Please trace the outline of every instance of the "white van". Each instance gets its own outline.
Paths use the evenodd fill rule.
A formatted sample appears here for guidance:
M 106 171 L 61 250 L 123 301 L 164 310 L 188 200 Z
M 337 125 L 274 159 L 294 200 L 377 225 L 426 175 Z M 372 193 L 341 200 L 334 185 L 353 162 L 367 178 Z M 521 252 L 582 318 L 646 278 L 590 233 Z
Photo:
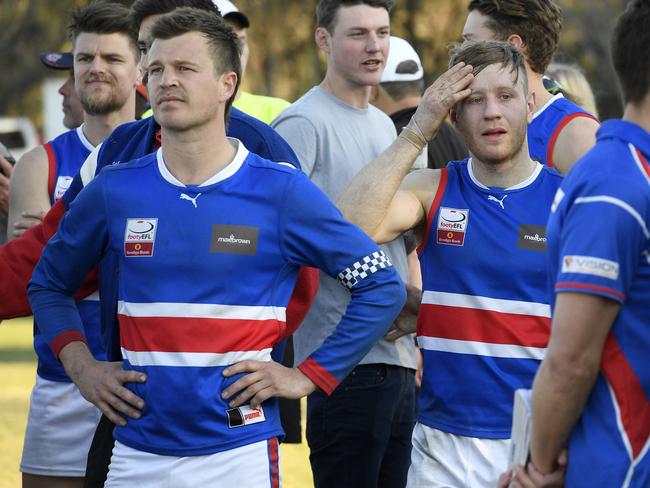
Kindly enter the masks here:
M 37 146 L 40 142 L 35 128 L 30 119 L 26 117 L 0 117 L 0 140 L 9 150 L 16 160 L 17 160 L 26 152 Z

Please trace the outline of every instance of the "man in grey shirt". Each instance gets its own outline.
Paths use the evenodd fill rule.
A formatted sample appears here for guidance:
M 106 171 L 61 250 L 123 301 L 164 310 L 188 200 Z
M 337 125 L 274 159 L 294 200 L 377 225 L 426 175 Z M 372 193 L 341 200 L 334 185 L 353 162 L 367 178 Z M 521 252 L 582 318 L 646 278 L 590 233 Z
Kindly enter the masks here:
M 317 10 L 316 43 L 328 56 L 328 69 L 324 80 L 282 113 L 272 124 L 294 149 L 305 172 L 334 201 L 350 179 L 366 164 L 383 152 L 397 138 L 394 125 L 389 117 L 369 103 L 370 87 L 379 83 L 388 51 L 389 39 L 389 15 L 393 0 L 358 1 L 320 0 Z M 307 438 L 311 451 L 310 458 L 316 487 L 404 487 L 410 460 L 410 438 L 415 419 L 415 348 L 412 336 L 404 336 L 394 341 L 380 340 L 349 376 L 330 397 L 319 391 L 308 397 Z M 334 280 L 321 274 L 319 292 L 309 314 L 294 336 L 295 360 L 298 364 L 321 344 L 338 322 L 350 299 L 349 293 Z M 407 261 L 402 237 L 382 247 L 403 279 L 407 280 Z

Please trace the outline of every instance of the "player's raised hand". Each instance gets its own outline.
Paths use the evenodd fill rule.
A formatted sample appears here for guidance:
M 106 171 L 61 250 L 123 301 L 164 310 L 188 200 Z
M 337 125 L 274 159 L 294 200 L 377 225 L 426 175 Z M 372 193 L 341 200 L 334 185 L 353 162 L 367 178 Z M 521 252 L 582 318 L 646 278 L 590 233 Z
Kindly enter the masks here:
M 122 414 L 135 419 L 140 418 L 140 411 L 144 406 L 144 401 L 122 385 L 133 382 L 142 383 L 146 381 L 146 376 L 143 372 L 123 370 L 121 362 L 115 362 L 97 361 L 91 354 L 84 342 L 71 342 L 61 350 L 59 357 L 66 371 L 78 388 L 84 398 L 99 408 L 111 421 L 117 425 L 123 426 L 127 423 Z
M 306 376 L 296 368 L 289 368 L 272 361 L 259 361 L 249 360 L 237 363 L 225 369 L 223 375 L 227 377 L 242 373 L 248 373 L 227 388 L 222 393 L 222 398 L 226 400 L 230 399 L 229 406 L 234 407 L 250 402 L 251 408 L 256 408 L 269 398 L 274 397 L 280 397 L 292 399 L 300 398 L 313 392 L 316 388 L 315 384 Z
M 430 141 L 433 137 L 453 106 L 457 103 L 471 94 L 469 87 L 474 78 L 472 66 L 461 62 L 452 67 L 438 78 L 426 89 L 414 115 L 413 120 L 426 140 Z

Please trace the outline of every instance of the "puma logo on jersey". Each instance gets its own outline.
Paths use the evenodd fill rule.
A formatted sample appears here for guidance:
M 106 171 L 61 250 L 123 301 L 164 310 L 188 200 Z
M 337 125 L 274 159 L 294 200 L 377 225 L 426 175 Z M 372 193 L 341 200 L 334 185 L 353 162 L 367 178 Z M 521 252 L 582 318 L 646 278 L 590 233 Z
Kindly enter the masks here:
M 488 195 L 488 200 L 490 201 L 494 201 L 498 203 L 502 209 L 505 209 L 503 201 L 507 198 L 508 195 L 504 195 L 502 199 L 500 200 L 492 195 Z
M 193 198 L 188 195 L 184 193 L 181 193 L 180 195 L 180 199 L 182 200 L 186 200 L 191 201 L 194 207 L 197 208 L 197 203 L 196 201 L 201 194 L 201 193 L 198 194 Z

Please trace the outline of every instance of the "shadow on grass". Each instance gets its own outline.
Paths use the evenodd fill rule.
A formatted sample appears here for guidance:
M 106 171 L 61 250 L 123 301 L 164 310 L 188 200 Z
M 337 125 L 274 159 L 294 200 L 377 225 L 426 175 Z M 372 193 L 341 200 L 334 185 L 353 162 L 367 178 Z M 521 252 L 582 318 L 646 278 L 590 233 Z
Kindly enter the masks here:
M 36 361 L 36 356 L 35 352 L 33 348 L 12 348 L 10 349 L 0 349 L 0 363 L 10 363 L 29 362 Z

